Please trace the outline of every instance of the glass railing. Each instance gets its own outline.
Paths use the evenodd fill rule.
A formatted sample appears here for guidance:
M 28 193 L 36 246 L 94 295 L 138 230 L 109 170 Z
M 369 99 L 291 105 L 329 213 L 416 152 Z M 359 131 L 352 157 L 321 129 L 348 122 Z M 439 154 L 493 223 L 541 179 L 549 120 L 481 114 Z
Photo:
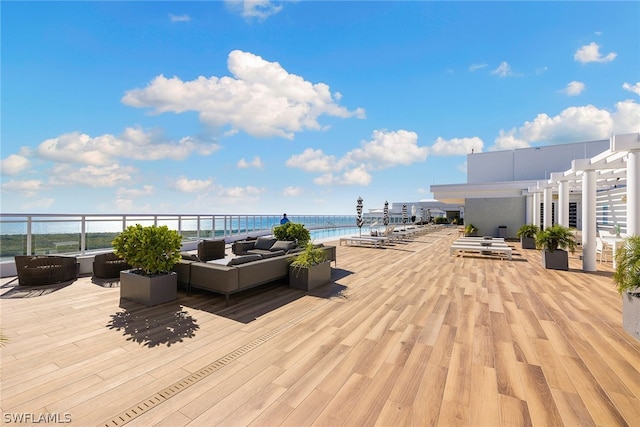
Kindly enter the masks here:
M 129 225 L 165 225 L 177 231 L 183 237 L 183 242 L 196 241 L 209 238 L 224 238 L 230 241 L 239 239 L 252 233 L 268 234 L 280 221 L 281 215 L 184 215 L 180 214 L 170 215 L 112 215 L 22 214 L 2 214 L 0 216 L 0 260 L 12 259 L 16 255 L 65 254 L 82 254 L 110 249 L 114 238 Z M 356 215 L 288 215 L 292 222 L 304 224 L 309 230 L 339 227 L 354 227 Z M 365 218 L 365 224 L 370 224 L 376 221 L 372 218 Z

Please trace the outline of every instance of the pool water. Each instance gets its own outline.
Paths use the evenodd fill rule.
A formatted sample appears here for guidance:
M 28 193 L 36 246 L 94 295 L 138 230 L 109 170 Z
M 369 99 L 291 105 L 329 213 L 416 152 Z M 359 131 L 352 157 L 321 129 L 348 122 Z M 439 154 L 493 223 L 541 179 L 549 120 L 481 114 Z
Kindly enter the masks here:
M 364 235 L 370 235 L 370 227 L 362 227 L 362 229 L 355 227 L 338 227 L 336 228 L 326 229 L 310 230 L 310 234 L 312 242 L 317 243 L 334 240 L 344 236 L 353 236 L 360 235 L 360 231 Z

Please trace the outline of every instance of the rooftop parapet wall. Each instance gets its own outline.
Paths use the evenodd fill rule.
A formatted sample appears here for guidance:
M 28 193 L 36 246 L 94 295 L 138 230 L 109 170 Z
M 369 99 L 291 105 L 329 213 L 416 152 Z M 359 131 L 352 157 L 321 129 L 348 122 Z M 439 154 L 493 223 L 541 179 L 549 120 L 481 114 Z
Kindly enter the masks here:
M 596 141 L 525 148 L 519 149 L 471 154 L 467 155 L 467 183 L 471 184 L 478 183 L 513 181 L 540 180 L 548 179 L 551 172 L 564 171 L 571 168 L 571 161 L 577 159 L 587 159 L 593 157 L 609 148 L 609 139 Z

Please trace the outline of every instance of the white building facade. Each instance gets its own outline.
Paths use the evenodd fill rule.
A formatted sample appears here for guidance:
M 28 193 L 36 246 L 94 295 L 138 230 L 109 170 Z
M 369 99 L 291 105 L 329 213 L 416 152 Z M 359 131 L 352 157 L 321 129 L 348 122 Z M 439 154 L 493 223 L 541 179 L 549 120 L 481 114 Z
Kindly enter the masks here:
M 640 133 L 613 135 L 609 140 L 594 141 L 473 154 L 467 156 L 467 184 L 437 185 L 430 186 L 436 200 L 446 203 L 464 205 L 466 223 L 473 223 L 483 235 L 497 235 L 498 228 L 506 227 L 506 237 L 513 237 L 522 224 L 533 223 L 543 228 L 556 223 L 582 231 L 583 271 L 596 271 L 595 239 L 598 229 L 615 228 L 626 234 L 640 234 Z

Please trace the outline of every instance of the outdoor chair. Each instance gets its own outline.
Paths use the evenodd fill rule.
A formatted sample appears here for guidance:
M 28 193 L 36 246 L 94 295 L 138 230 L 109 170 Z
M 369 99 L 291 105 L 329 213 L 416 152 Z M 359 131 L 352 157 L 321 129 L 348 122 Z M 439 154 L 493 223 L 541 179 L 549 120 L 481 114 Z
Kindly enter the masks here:
M 55 256 L 14 256 L 19 285 L 24 286 L 32 286 L 56 284 L 76 279 L 79 271 L 79 265 L 75 257 Z
M 204 262 L 219 259 L 225 258 L 226 254 L 225 249 L 225 239 L 217 239 L 215 240 L 204 240 L 198 243 L 197 250 L 197 255 L 200 261 Z
M 124 259 L 120 258 L 112 252 L 109 253 L 99 254 L 94 257 L 93 266 L 93 276 L 97 278 L 110 279 L 120 278 L 120 271 L 130 269 L 132 268 Z

